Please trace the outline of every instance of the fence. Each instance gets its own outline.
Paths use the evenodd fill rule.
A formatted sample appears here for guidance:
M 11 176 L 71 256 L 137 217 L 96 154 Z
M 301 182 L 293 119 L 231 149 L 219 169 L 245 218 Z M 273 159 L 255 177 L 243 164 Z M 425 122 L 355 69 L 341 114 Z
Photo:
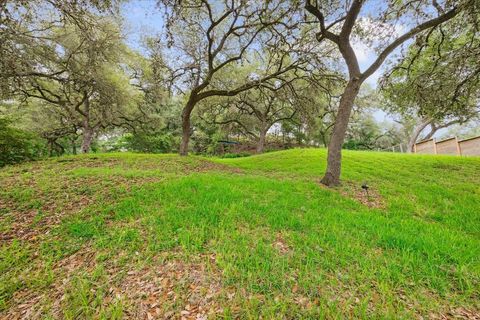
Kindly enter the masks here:
M 403 153 L 408 152 L 408 147 L 406 144 L 400 143 L 402 144 L 395 145 L 385 148 L 377 148 L 376 150 L 380 152 L 380 151 L 385 152 L 392 152 Z
M 462 140 L 458 140 L 457 137 L 449 138 L 444 140 L 438 141 L 434 139 L 425 140 L 417 143 L 414 146 L 414 152 L 420 154 L 444 154 L 451 155 L 474 156 L 480 156 L 480 136 Z

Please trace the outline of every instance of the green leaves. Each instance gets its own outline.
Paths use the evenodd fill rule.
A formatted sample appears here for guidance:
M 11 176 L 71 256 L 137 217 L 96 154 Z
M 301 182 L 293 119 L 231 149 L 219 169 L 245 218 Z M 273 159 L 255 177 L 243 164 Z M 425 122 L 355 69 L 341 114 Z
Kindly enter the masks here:
M 15 128 L 10 121 L 4 118 L 0 118 L 0 167 L 9 164 L 11 164 L 27 160 L 32 160 L 42 155 L 43 145 L 39 138 L 32 133 Z
M 435 120 L 443 120 L 447 118 L 457 118 L 464 121 L 478 114 L 478 100 L 480 96 L 480 68 L 478 64 L 478 56 L 480 56 L 480 43 L 475 26 L 466 22 L 466 14 L 462 14 L 446 25 L 433 30 L 417 40 L 417 42 L 411 45 L 407 54 L 403 59 L 383 81 L 384 95 L 391 104 L 390 108 L 401 113 L 414 115 Z

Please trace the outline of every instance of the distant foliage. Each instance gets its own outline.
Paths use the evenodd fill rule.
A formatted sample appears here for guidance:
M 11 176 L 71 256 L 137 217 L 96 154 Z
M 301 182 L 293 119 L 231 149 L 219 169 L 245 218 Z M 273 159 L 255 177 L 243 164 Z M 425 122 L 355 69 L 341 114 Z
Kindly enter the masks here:
M 174 145 L 174 139 L 173 135 L 169 134 L 161 133 L 156 134 L 152 133 L 139 133 L 137 134 L 127 134 L 124 138 L 125 143 L 124 146 L 128 150 L 139 152 L 150 153 L 166 153 L 171 152 Z
M 40 138 L 29 132 L 15 128 L 11 124 L 11 120 L 0 118 L 0 167 L 7 165 L 29 160 L 33 160 L 42 156 L 44 152 L 45 147 Z

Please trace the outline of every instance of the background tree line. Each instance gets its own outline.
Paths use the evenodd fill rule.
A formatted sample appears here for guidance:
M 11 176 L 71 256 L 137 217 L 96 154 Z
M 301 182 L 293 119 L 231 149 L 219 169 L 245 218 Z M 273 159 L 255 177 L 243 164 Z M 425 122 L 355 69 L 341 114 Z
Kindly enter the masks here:
M 128 45 L 120 9 L 124 1 L 29 0 L 0 2 L 0 131 L 1 165 L 46 156 L 104 151 L 174 152 L 187 155 L 189 151 L 202 154 L 249 153 L 299 146 L 328 146 L 328 164 L 323 183 L 334 186 L 340 182 L 342 148 L 372 150 L 383 149 L 402 143 L 408 144 L 408 150 L 419 139 L 432 136 L 441 129 L 450 127 L 464 135 L 478 134 L 480 80 L 479 4 L 474 0 L 452 1 L 417 0 L 408 2 L 388 1 L 388 6 L 378 1 L 304 1 L 278 0 L 263 2 L 220 0 L 157 1 L 158 10 L 164 13 L 162 34 L 144 34 L 144 51 Z M 356 43 L 364 43 L 378 55 L 361 71 Z M 383 73 L 378 88 L 373 89 L 364 82 L 377 72 Z M 380 122 L 372 115 L 379 109 L 389 114 L 396 122 Z

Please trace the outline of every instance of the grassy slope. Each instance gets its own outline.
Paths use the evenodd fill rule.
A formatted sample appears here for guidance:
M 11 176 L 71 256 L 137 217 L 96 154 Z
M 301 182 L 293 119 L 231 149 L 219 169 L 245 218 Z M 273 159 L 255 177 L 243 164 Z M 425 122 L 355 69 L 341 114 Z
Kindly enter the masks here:
M 4 168 L 0 172 L 0 229 L 4 235 L 0 255 L 0 317 L 27 313 L 32 317 L 92 318 L 139 317 L 163 315 L 194 317 L 198 315 L 255 318 L 260 314 L 268 318 L 299 318 L 340 317 L 400 318 L 480 315 L 480 158 L 417 156 L 367 152 L 345 152 L 343 178 L 351 183 L 337 190 L 327 190 L 317 183 L 324 169 L 326 151 L 309 149 L 278 152 L 246 158 L 207 161 L 196 157 L 185 159 L 169 156 L 120 154 L 70 157 Z M 348 196 L 358 193 L 362 181 L 367 181 L 380 207 L 371 209 Z

